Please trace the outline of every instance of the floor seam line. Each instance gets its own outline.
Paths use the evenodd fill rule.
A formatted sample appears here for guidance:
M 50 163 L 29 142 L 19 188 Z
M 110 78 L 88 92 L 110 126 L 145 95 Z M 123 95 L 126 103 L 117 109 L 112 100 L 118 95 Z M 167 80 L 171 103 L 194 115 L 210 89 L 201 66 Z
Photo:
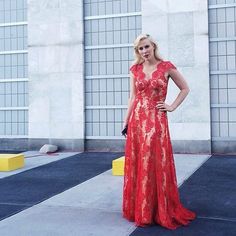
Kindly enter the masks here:
M 236 218 L 227 218 L 213 217 L 197 216 L 197 218 L 204 219 L 216 220 L 225 221 L 236 222 Z
M 85 209 L 98 210 L 106 212 L 114 212 L 121 213 L 121 211 L 117 210 L 106 210 L 106 208 L 95 208 L 84 206 L 86 207 L 76 206 L 60 205 L 51 205 L 43 204 L 39 206 L 50 207 L 57 207 L 72 208 Z

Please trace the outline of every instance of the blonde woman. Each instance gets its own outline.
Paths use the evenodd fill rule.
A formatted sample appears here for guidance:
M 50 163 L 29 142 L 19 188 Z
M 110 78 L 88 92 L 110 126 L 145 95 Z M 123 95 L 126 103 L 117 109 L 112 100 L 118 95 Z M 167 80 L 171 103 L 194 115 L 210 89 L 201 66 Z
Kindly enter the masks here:
M 167 113 L 175 110 L 182 102 L 189 92 L 188 86 L 182 75 L 170 61 L 165 61 L 159 56 L 157 45 L 150 35 L 143 34 L 138 36 L 134 43 L 135 62 L 130 69 L 131 80 L 130 93 L 130 97 L 127 112 L 124 122 L 124 128 L 127 127 L 127 137 L 125 151 L 125 170 L 123 194 L 123 216 L 127 219 L 135 222 L 136 226 L 144 227 L 155 223 L 160 225 L 169 229 L 175 229 L 182 225 L 186 225 L 197 216 L 195 213 L 183 207 L 180 201 L 177 185 L 175 168 L 168 126 Z M 169 77 L 171 78 L 180 90 L 178 95 L 171 105 L 165 102 Z

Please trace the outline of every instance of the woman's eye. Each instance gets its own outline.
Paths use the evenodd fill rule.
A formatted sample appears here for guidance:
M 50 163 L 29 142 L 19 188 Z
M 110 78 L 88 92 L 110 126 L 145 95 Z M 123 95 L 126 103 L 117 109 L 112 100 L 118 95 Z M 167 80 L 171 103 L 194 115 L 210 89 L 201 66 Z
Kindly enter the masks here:
M 143 50 L 143 47 L 140 47 L 139 50 Z
M 146 44 L 145 49 L 148 49 L 149 47 L 149 45 L 147 45 Z

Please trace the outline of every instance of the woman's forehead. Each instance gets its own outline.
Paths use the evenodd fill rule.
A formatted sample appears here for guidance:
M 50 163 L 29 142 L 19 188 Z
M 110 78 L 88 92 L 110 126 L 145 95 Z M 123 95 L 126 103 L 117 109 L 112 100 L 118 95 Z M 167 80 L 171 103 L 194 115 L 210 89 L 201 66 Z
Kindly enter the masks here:
M 148 39 L 142 39 L 139 43 L 138 45 L 139 47 L 142 46 L 151 44 L 150 40 Z

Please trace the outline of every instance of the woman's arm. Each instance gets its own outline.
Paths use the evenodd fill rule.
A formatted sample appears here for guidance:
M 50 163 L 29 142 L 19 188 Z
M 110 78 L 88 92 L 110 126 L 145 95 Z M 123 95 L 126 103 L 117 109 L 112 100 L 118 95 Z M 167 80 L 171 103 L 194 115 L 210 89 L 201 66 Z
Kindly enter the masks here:
M 157 108 L 158 108 L 162 111 L 167 111 L 171 112 L 175 110 L 183 101 L 190 91 L 188 85 L 186 81 L 182 75 L 178 70 L 174 69 L 170 69 L 168 72 L 168 77 L 169 75 L 180 90 L 179 94 L 171 105 L 169 105 L 164 102 L 158 102 Z
M 127 125 L 131 114 L 132 109 L 136 94 L 135 83 L 134 75 L 133 75 L 131 71 L 130 74 L 130 96 L 128 102 L 128 107 L 126 113 L 126 115 L 124 119 L 123 128 Z

